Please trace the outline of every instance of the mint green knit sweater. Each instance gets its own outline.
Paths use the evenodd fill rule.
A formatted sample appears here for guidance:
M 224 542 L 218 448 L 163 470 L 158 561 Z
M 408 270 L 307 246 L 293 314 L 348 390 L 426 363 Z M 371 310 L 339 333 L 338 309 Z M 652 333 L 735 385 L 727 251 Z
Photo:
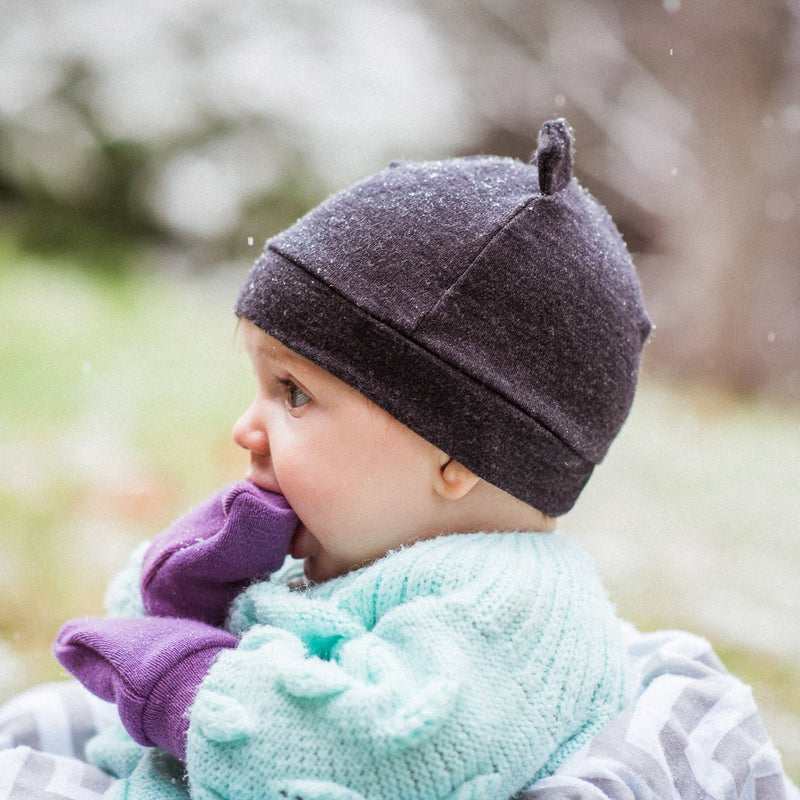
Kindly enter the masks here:
M 625 705 L 626 659 L 616 619 L 587 557 L 576 543 L 561 534 L 483 533 L 440 537 L 393 552 L 372 565 L 301 592 L 273 580 L 252 586 L 235 601 L 228 627 L 241 638 L 238 648 L 223 652 L 202 685 L 191 712 L 187 757 L 190 794 L 196 800 L 354 800 L 386 798 L 393 800 L 505 800 L 535 778 L 551 772 Z M 175 784 L 174 771 L 155 768 L 153 753 L 116 790 L 115 796 L 135 800 L 186 792 Z M 91 747 L 95 761 L 107 767 L 113 761 L 114 737 L 100 737 Z M 158 795 L 159 774 L 173 776 L 161 791 Z

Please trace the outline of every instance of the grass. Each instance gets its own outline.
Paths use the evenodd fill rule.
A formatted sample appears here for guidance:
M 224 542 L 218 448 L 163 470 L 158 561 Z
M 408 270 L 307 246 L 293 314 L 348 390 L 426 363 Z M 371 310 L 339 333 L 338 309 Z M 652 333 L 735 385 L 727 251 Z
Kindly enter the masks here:
M 0 701 L 24 686 L 61 674 L 48 651 L 59 625 L 70 617 L 101 612 L 103 588 L 137 542 L 154 534 L 195 501 L 242 474 L 246 458 L 230 440 L 230 426 L 248 401 L 253 379 L 235 343 L 232 305 L 244 268 L 198 278 L 143 269 L 116 275 L 82 269 L 79 263 L 22 256 L 9 241 L 0 239 L 0 543 Z M 593 554 L 621 614 L 643 628 L 687 627 L 708 637 L 730 669 L 752 685 L 769 730 L 783 754 L 790 775 L 800 781 L 800 512 L 798 508 L 800 412 L 730 398 L 703 387 L 665 387 L 646 379 L 626 429 L 562 526 L 576 532 Z

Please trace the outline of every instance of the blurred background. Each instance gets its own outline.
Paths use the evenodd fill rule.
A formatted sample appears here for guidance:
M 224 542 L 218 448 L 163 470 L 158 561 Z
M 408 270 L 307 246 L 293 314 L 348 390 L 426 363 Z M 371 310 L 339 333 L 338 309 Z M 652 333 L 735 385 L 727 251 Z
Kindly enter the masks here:
M 60 675 L 48 648 L 63 619 L 101 611 L 103 587 L 134 545 L 245 468 L 228 432 L 251 391 L 250 373 L 237 346 L 231 310 L 237 287 L 265 240 L 334 190 L 399 158 L 433 158 L 488 151 L 528 159 L 541 121 L 564 115 L 576 130 L 577 174 L 613 214 L 633 250 L 656 329 L 646 350 L 643 384 L 629 424 L 563 526 L 578 533 L 595 555 L 620 612 L 642 628 L 685 627 L 709 637 L 730 669 L 751 683 L 791 775 L 800 780 L 800 106 L 800 0 L 691 0 L 190 0 L 0 0 L 0 549 L 0 701 L 27 684 Z

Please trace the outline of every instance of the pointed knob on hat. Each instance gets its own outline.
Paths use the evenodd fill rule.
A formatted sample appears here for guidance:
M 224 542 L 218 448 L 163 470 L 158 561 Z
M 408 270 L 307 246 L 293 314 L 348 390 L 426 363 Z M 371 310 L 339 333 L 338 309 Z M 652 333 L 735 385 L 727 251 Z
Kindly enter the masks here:
M 546 122 L 542 125 L 538 137 L 537 148 L 530 161 L 537 166 L 540 192 L 545 195 L 550 195 L 560 191 L 565 188 L 572 178 L 573 159 L 572 152 L 572 136 L 565 120 L 561 118 Z

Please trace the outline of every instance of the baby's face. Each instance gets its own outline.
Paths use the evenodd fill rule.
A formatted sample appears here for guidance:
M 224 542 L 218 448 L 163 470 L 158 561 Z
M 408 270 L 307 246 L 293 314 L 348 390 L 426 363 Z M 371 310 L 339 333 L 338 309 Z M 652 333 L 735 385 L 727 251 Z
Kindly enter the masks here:
M 304 559 L 306 576 L 317 583 L 338 576 L 383 556 L 390 549 L 435 535 L 434 515 L 435 495 L 431 477 L 448 457 L 343 382 L 287 348 L 249 322 L 242 321 L 243 342 L 253 365 L 257 382 L 256 397 L 233 428 L 234 441 L 251 453 L 247 479 L 261 487 L 284 495 L 302 522 L 290 550 L 294 557 Z

